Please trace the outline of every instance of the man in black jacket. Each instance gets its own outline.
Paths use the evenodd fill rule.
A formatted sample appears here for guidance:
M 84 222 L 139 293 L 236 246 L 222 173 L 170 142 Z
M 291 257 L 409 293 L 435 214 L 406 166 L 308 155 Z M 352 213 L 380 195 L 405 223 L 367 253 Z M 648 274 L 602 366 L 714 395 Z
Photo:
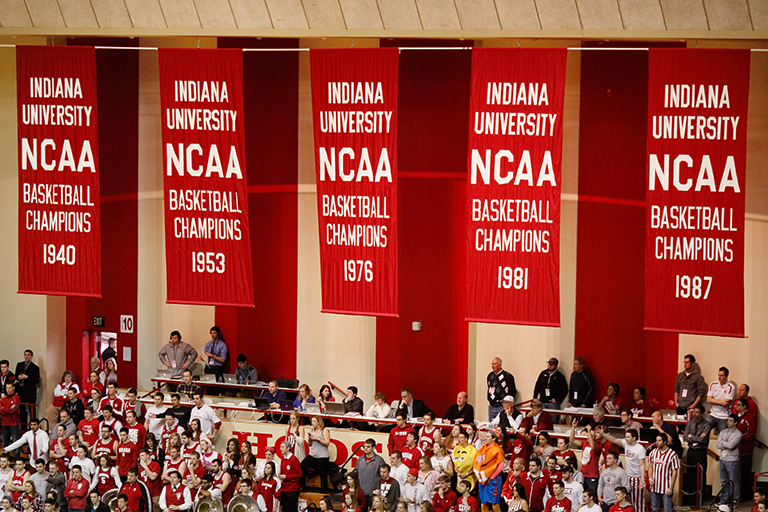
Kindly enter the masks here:
M 406 415 L 407 421 L 416 418 L 422 418 L 426 413 L 431 411 L 424 403 L 422 400 L 413 399 L 413 394 L 411 388 L 408 387 L 401 389 L 401 401 L 395 415 L 402 413 Z
M 585 360 L 581 357 L 575 357 L 573 367 L 573 372 L 570 377 L 569 396 L 567 407 L 592 407 L 594 402 L 594 382 L 590 373 L 585 367 Z
M 547 368 L 541 372 L 537 379 L 534 389 L 533 398 L 541 401 L 544 409 L 560 409 L 562 403 L 568 394 L 568 385 L 563 374 L 558 369 L 559 360 L 553 357 L 547 361 Z M 558 423 L 558 417 L 554 416 L 552 421 Z
M 24 361 L 17 363 L 15 372 L 16 378 L 16 391 L 20 398 L 22 404 L 36 404 L 36 395 L 37 387 L 40 381 L 40 371 L 38 366 L 32 362 L 33 352 L 30 348 L 24 351 Z M 22 425 L 26 424 L 29 417 L 28 406 L 22 405 L 20 408 L 20 421 Z

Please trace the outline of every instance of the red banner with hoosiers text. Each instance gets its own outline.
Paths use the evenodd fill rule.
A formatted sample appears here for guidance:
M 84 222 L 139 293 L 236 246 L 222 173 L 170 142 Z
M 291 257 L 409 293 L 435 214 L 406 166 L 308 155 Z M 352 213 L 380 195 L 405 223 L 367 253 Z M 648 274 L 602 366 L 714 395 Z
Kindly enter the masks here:
M 645 329 L 699 334 L 744 336 L 744 239 L 747 118 L 750 60 L 750 51 L 744 50 L 651 49 L 649 56 L 649 87 L 646 192 Z
M 101 251 L 97 105 L 95 50 L 91 47 L 32 47 L 18 46 L 17 51 L 17 87 L 19 175 L 19 292 L 101 297 Z
M 159 55 L 163 142 L 167 281 L 167 302 L 173 303 L 254 306 L 245 158 L 243 103 L 243 70 L 241 50 L 159 49 Z
M 553 326 L 560 326 L 559 281 L 560 201 L 564 94 L 566 59 L 566 49 L 520 49 L 474 48 L 472 59 L 467 194 L 467 300 L 466 317 L 467 321 Z
M 322 312 L 386 316 L 397 316 L 397 135 L 398 49 L 311 50 L 311 69 L 322 288 Z

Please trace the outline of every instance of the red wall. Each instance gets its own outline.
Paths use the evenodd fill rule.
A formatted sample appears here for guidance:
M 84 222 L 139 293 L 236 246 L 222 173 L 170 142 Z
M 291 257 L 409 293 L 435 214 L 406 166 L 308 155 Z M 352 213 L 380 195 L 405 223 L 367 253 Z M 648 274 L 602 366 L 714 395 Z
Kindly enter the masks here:
M 105 316 L 105 326 L 99 330 L 118 332 L 118 373 L 120 387 L 136 386 L 137 379 L 137 359 L 139 355 L 136 348 L 138 241 L 138 51 L 96 50 L 99 135 L 99 163 L 101 198 L 102 298 L 66 297 L 66 318 L 67 368 L 76 371 L 79 379 L 83 378 L 80 371 L 89 354 L 83 354 L 82 330 L 98 330 L 92 326 L 92 316 Z M 136 40 L 106 40 L 76 39 L 67 42 L 73 45 L 137 46 Z M 134 315 L 134 333 L 119 333 L 120 315 Z M 130 347 L 132 352 L 131 361 L 123 362 L 122 347 Z
M 404 51 L 400 53 L 398 156 L 399 318 L 377 318 L 376 355 L 376 387 L 387 395 L 387 400 L 399 399 L 399 388 L 408 386 L 440 416 L 455 399 L 456 393 L 467 387 L 468 329 L 464 317 L 466 295 L 465 260 L 466 227 L 464 217 L 467 138 L 471 54 L 465 51 Z M 382 41 L 382 46 L 414 46 L 416 41 Z M 423 331 L 412 332 L 411 323 L 417 320 L 423 321 Z M 457 46 L 467 42 L 445 41 L 442 45 Z M 435 46 L 434 41 L 418 41 L 421 46 Z
M 255 308 L 216 307 L 216 322 L 221 328 L 229 346 L 231 371 L 234 371 L 237 354 L 243 352 L 258 372 L 260 380 L 296 377 L 297 285 L 297 260 L 298 220 L 297 216 L 298 164 L 298 52 L 244 52 L 244 91 L 246 158 L 255 300 Z M 221 38 L 218 46 L 222 48 L 297 48 L 298 40 L 285 40 Z
M 641 385 L 647 388 L 647 397 L 665 401 L 671 398 L 677 365 L 678 335 L 643 331 L 644 290 L 645 178 L 648 68 L 647 52 L 587 52 L 581 54 L 581 70 L 579 183 L 575 355 L 584 357 L 596 380 L 598 399 L 604 396 L 608 381 L 618 382 L 625 403 L 631 400 L 633 388 Z

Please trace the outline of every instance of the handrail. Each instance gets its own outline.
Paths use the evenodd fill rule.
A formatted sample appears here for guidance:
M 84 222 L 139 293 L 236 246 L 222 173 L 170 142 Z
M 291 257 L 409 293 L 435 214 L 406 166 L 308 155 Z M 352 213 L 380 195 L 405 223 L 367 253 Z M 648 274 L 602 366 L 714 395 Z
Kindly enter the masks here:
M 328 383 L 332 390 L 336 390 L 341 393 L 346 395 L 346 391 L 329 380 Z

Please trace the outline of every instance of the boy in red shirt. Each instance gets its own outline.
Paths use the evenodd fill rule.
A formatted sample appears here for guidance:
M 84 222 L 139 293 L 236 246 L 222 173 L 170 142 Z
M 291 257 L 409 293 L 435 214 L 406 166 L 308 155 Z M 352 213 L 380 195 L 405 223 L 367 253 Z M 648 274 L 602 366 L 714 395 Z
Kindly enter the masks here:
M 628 490 L 624 486 L 619 486 L 615 488 L 616 503 L 610 507 L 609 512 L 634 512 L 634 509 L 629 501 L 625 500 L 628 494 Z
M 455 492 L 450 488 L 450 478 L 446 475 L 441 475 L 438 479 L 436 487 L 436 492 L 432 498 L 432 502 L 435 512 L 456 512 L 457 497 Z
M 553 483 L 553 496 L 548 499 L 545 508 L 545 512 L 571 512 L 571 500 L 564 496 L 563 491 L 565 486 L 563 480 L 558 480 Z
M 15 385 L 13 381 L 8 381 L 5 386 L 5 394 L 0 400 L 0 415 L 2 415 L 2 430 L 3 446 L 8 446 L 19 439 L 20 431 L 20 397 L 15 391 Z
M 78 424 L 78 429 L 80 441 L 90 450 L 99 439 L 99 420 L 93 416 L 93 409 L 90 405 L 84 408 L 84 418 Z
M 135 467 L 129 469 L 127 473 L 127 481 L 122 486 L 119 491 L 120 494 L 126 496 L 127 508 L 132 512 L 138 512 L 146 510 L 145 500 L 140 483 L 138 481 L 138 471 Z
M 471 483 L 466 480 L 461 480 L 458 485 L 458 489 L 461 495 L 457 500 L 457 505 L 456 505 L 458 512 L 477 512 L 477 502 L 476 498 L 470 495 Z
M 138 459 L 138 447 L 134 443 L 130 441 L 128 435 L 129 433 L 128 428 L 124 427 L 120 431 L 120 441 L 117 446 L 117 463 L 118 473 L 123 483 L 127 481 L 128 470 L 136 467 Z

